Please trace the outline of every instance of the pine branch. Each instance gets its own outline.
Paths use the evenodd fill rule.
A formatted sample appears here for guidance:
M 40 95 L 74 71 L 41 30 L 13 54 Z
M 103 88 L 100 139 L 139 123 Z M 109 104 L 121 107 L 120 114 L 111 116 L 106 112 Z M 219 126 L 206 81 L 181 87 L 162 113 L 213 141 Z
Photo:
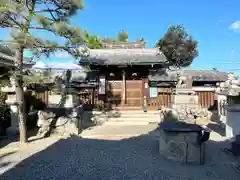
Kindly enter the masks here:
M 35 10 L 35 13 L 43 13 L 56 12 L 61 9 L 59 7 L 55 9 L 48 9 L 50 8 L 45 9 Z
M 27 6 L 24 4 L 18 3 L 8 4 L 5 8 L 0 8 L 4 15 L 0 15 L 1 27 L 6 28 L 15 29 L 19 31 L 18 34 L 12 34 L 13 41 L 11 43 L 27 48 L 33 49 L 38 55 L 43 54 L 48 55 L 53 52 L 60 49 L 66 51 L 75 57 L 80 56 L 80 54 L 76 51 L 76 47 L 85 43 L 84 37 L 81 37 L 81 33 L 79 29 L 71 26 L 67 23 L 69 17 L 75 14 L 77 10 L 83 8 L 81 1 L 73 0 L 34 0 L 32 4 L 28 2 Z M 29 33 L 29 30 L 40 31 L 47 31 L 53 33 L 54 35 L 62 37 L 66 39 L 65 43 L 62 45 L 35 37 Z M 30 23 L 32 22 L 26 24 L 28 18 L 30 14 L 32 20 L 36 20 L 37 25 Z M 17 12 L 25 12 L 26 14 L 22 16 L 19 20 L 15 18 L 16 14 L 20 14 Z M 46 5 L 44 6 L 46 7 L 38 6 L 42 8 L 34 7 L 38 4 Z M 27 33 L 22 33 L 22 31 L 27 28 Z
M 55 52 L 60 49 L 65 51 L 77 58 L 82 55 L 74 48 L 69 48 L 71 45 L 76 47 L 83 44 L 84 40 L 81 36 L 80 30 L 69 25 L 69 19 L 81 9 L 83 8 L 82 4 L 80 0 L 12 0 L 11 3 L 8 1 L 4 3 L 0 2 L 0 26 L 6 28 L 17 30 L 12 34 L 12 40 L 14 43 L 16 55 L 14 57 L 10 56 L 6 58 L 12 58 L 13 61 L 14 71 L 13 75 L 16 83 L 16 96 L 18 107 L 19 105 L 20 142 L 24 143 L 27 142 L 26 127 L 26 113 L 24 103 L 24 96 L 23 85 L 30 83 L 29 78 L 29 73 L 23 70 L 23 56 L 24 49 L 29 48 L 33 51 L 34 54 L 38 56 L 45 55 L 49 56 L 50 54 Z M 39 38 L 34 35 L 31 30 L 42 31 L 42 30 L 49 31 L 58 36 L 65 38 L 65 42 L 62 46 L 57 43 L 49 41 L 46 37 Z M 35 80 L 39 80 L 39 77 L 35 77 Z M 66 94 L 67 90 L 63 93 Z

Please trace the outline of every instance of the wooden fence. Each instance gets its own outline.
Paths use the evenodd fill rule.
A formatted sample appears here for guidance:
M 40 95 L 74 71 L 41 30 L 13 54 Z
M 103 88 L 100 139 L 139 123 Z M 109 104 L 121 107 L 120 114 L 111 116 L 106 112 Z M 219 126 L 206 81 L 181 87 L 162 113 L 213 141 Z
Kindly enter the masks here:
M 77 95 L 77 101 L 85 106 L 86 109 L 94 109 L 92 108 L 100 109 L 104 108 L 106 106 L 105 99 L 100 97 L 96 91 L 91 91 L 83 93 Z M 170 107 L 171 105 L 171 89 L 169 88 L 165 88 L 158 91 L 158 96 L 153 98 L 149 98 L 148 101 L 148 109 L 151 110 L 155 110 L 159 109 L 164 106 L 165 107 Z M 208 107 L 214 106 L 215 101 L 214 98 L 215 94 L 214 91 L 195 91 L 198 96 L 198 101 L 200 106 L 204 108 L 210 108 Z M 36 92 L 36 97 L 40 100 L 46 104 L 48 104 L 48 96 L 50 92 L 48 91 L 44 91 L 42 92 Z
M 161 88 L 158 92 L 158 96 L 154 98 L 150 98 L 148 102 L 148 106 L 149 110 L 156 110 L 161 108 L 162 107 L 170 107 L 171 105 L 171 90 L 168 88 L 161 89 L 163 88 Z M 215 100 L 214 95 L 215 97 L 215 92 L 213 91 L 196 91 L 196 93 L 198 96 L 198 102 L 201 107 L 205 108 L 209 108 L 215 105 Z
M 198 101 L 200 106 L 204 108 L 209 108 L 213 106 L 214 106 L 215 102 L 215 92 L 213 91 L 196 91 L 196 93 L 198 96 Z

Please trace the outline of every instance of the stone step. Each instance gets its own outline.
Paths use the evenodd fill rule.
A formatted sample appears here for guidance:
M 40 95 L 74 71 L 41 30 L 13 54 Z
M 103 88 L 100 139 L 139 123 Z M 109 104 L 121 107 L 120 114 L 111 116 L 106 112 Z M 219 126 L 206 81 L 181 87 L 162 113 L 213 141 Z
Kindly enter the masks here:
M 106 122 L 104 123 L 109 124 L 115 124 L 132 125 L 147 125 L 153 123 L 160 123 L 160 118 L 155 118 L 133 117 L 129 118 L 125 117 L 121 117 L 119 118 L 108 118 Z
M 108 125 L 114 125 L 112 126 L 119 125 L 117 126 L 122 125 L 122 126 L 129 125 L 134 125 L 132 126 L 137 125 L 143 125 L 143 126 L 151 124 L 157 124 L 158 122 L 141 121 L 107 121 L 103 124 Z
M 158 116 L 147 117 L 135 116 L 129 116 L 131 117 L 127 116 L 122 116 L 124 117 L 107 117 L 108 121 L 112 120 L 112 121 L 116 120 L 117 121 L 156 121 L 160 119 L 160 117 Z
M 160 114 L 101 114 L 97 115 L 92 115 L 92 117 L 101 118 L 101 117 L 114 118 L 123 118 L 121 117 L 128 118 L 156 118 L 160 117 Z
M 106 113 L 97 113 L 93 114 L 89 113 L 89 116 L 96 118 L 122 118 L 122 117 L 126 118 L 130 118 L 134 117 L 139 118 L 158 118 L 160 117 L 160 113 L 159 112 L 151 113 L 140 113 L 136 112 L 130 113 L 116 112 L 118 113 L 112 112 L 108 112 Z
M 147 125 L 153 123 L 159 123 L 160 121 L 160 113 L 157 111 L 149 113 L 145 113 L 141 111 L 138 112 L 134 111 L 120 111 L 122 112 L 110 111 L 112 112 L 102 113 L 96 112 L 93 114 L 92 115 L 90 111 L 89 114 L 91 116 L 89 116 L 92 121 L 103 122 L 107 124 L 120 125 L 120 124 L 125 125 Z
M 117 114 L 115 113 L 124 114 L 159 114 L 159 111 L 150 111 L 146 112 L 140 111 L 136 111 L 130 110 L 132 111 L 128 110 L 130 111 L 116 111 L 112 110 L 114 111 L 101 112 L 103 111 L 85 111 L 85 113 L 94 114 L 94 115 L 105 114 Z
M 153 122 L 160 121 L 160 116 L 144 116 L 146 117 L 142 116 L 131 116 L 123 115 L 125 116 L 117 117 L 108 117 L 104 116 L 92 117 L 92 119 L 99 120 L 115 121 L 146 121 Z
M 128 110 L 116 111 L 112 110 L 114 111 L 110 111 L 107 113 L 115 113 L 119 112 L 117 113 L 130 114 L 134 113 L 141 114 L 153 114 L 158 113 L 160 112 L 156 110 L 152 111 L 149 111 L 145 112 L 141 110 L 141 111 Z
M 153 113 L 155 114 L 151 113 L 153 114 L 148 113 L 144 114 L 134 113 L 107 113 L 105 114 L 94 114 L 91 116 L 96 117 L 104 117 L 113 118 L 126 117 L 130 117 L 128 118 L 135 117 L 141 117 L 145 118 L 154 117 L 159 117 L 160 115 L 160 113 Z

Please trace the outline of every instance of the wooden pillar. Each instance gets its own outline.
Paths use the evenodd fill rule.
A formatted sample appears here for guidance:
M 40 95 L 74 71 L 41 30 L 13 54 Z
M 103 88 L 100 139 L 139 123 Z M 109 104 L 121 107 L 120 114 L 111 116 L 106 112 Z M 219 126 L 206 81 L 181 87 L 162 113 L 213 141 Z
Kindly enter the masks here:
M 150 94 L 149 92 L 148 79 L 148 78 L 143 78 L 142 81 L 142 94 L 143 98 L 145 95 L 147 98 L 148 100 L 150 95 L 148 94 Z
M 126 73 L 124 69 L 122 71 L 122 107 L 125 105 L 126 101 Z

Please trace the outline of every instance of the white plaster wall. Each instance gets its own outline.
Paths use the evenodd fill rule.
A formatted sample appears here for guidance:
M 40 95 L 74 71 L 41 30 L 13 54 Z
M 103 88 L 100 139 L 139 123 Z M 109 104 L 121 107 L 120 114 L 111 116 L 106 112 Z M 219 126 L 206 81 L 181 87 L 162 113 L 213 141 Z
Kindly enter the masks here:
M 61 99 L 61 95 L 55 94 L 53 95 L 49 95 L 48 98 L 48 103 L 49 107 L 55 107 L 60 103 Z M 65 103 L 64 107 L 69 108 L 73 107 L 75 103 L 74 100 L 73 96 L 71 95 L 67 95 L 66 103 Z

